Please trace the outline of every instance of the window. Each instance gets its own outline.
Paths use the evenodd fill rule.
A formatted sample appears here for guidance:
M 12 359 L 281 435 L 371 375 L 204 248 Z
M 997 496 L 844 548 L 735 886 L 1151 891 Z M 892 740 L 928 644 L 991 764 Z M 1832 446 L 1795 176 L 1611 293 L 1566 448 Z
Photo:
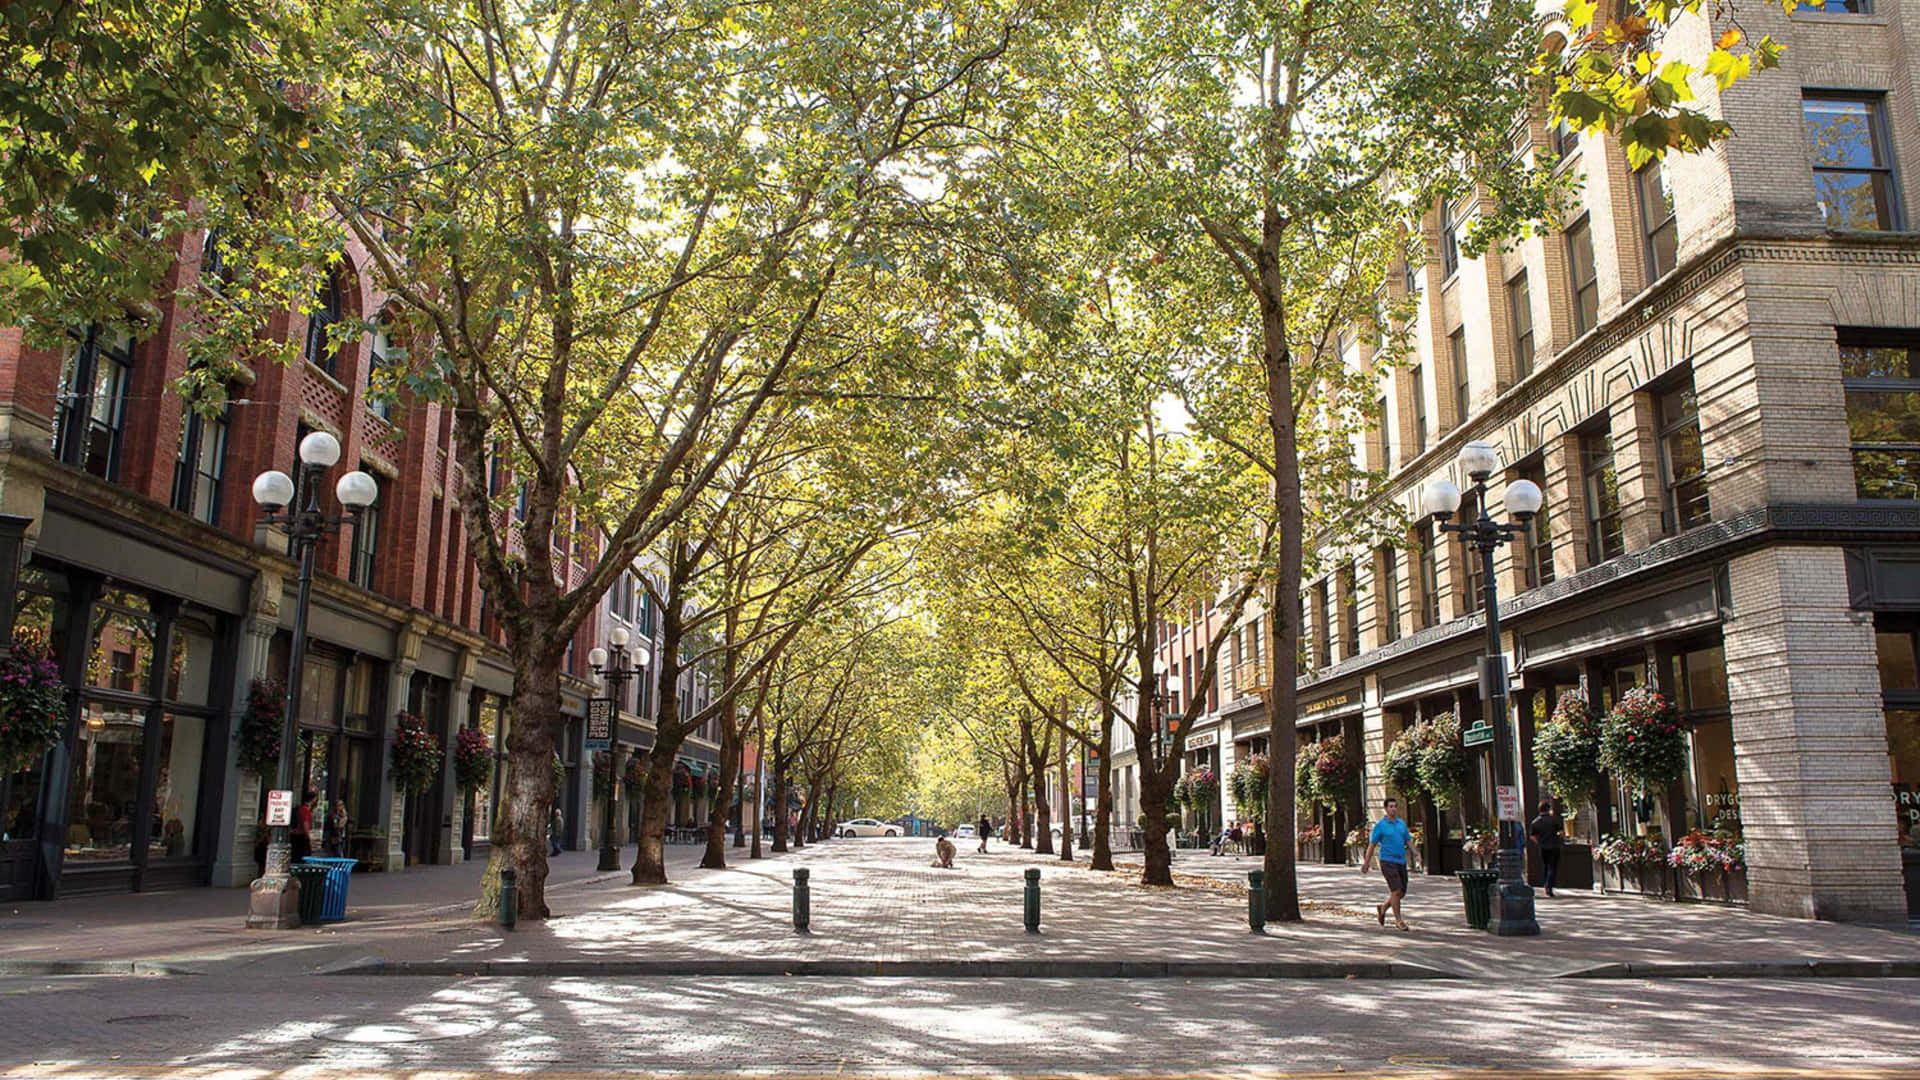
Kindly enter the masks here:
M 64 463 L 109 480 L 117 478 L 132 359 L 132 339 L 126 332 L 94 325 L 83 331 L 69 331 L 74 344 L 63 365 L 58 423 L 55 434 L 55 457 Z
M 1589 561 L 1596 564 L 1624 554 L 1621 512 L 1610 434 L 1605 429 L 1582 434 L 1580 443 L 1588 534 Z
M 332 268 L 319 288 L 315 311 L 309 313 L 306 340 L 303 354 L 306 361 L 332 376 L 336 374 L 338 349 L 330 337 L 331 328 L 342 321 L 344 314 L 344 289 L 339 268 Z
M 1424 391 L 1424 373 L 1422 365 L 1416 364 L 1411 368 L 1413 410 L 1414 414 L 1414 441 L 1413 451 L 1416 456 L 1426 450 L 1428 439 L 1428 423 Z
M 368 387 L 367 408 L 369 413 L 384 420 L 391 421 L 394 403 L 387 388 L 380 386 L 379 381 L 381 372 L 391 369 L 399 358 L 398 350 L 391 340 L 389 323 L 383 319 L 375 326 L 371 336 L 368 361 Z
M 1818 12 L 1830 14 L 1870 14 L 1874 10 L 1872 0 L 1800 0 L 1799 7 L 1795 10 L 1806 12 Z
M 1598 297 L 1597 274 L 1589 220 L 1584 216 L 1565 232 L 1576 334 L 1583 334 L 1594 327 L 1598 320 Z
M 1330 666 L 1334 659 L 1334 648 L 1338 632 L 1337 593 L 1330 578 L 1323 578 L 1316 586 L 1316 605 L 1319 618 L 1315 634 L 1320 667 Z
M 1460 572 L 1457 576 L 1461 590 L 1462 612 L 1470 614 L 1481 609 L 1484 592 L 1485 579 L 1481 554 L 1465 534 L 1456 534 L 1458 538 L 1457 555 Z M 1480 506 L 1474 493 L 1468 493 L 1463 497 L 1458 516 L 1459 521 L 1465 523 L 1479 520 Z
M 1388 399 L 1383 395 L 1375 403 L 1375 425 L 1378 433 L 1380 454 L 1378 466 L 1381 470 L 1391 472 L 1393 464 L 1391 429 L 1389 422 Z
M 1673 195 L 1665 163 L 1661 161 L 1650 163 L 1635 172 L 1635 184 L 1648 262 L 1648 283 L 1658 280 L 1677 266 L 1677 236 Z
M 1829 229 L 1880 230 L 1897 228 L 1897 210 L 1881 96 L 1875 95 L 1809 94 L 1803 99 L 1803 114 L 1811 149 L 1814 184 L 1821 214 Z
M 1377 616 L 1381 623 L 1383 643 L 1398 640 L 1400 627 L 1399 606 L 1398 552 L 1391 546 L 1383 545 L 1378 552 L 1379 579 L 1377 583 Z
M 1563 161 L 1572 155 L 1579 148 L 1579 134 L 1564 122 L 1560 122 L 1552 126 L 1549 133 L 1550 143 L 1556 162 Z
M 1523 380 L 1531 374 L 1534 365 L 1535 347 L 1529 283 L 1527 272 L 1523 269 L 1506 284 L 1510 321 L 1510 326 L 1514 347 L 1514 368 L 1516 381 Z
M 1422 628 L 1437 625 L 1439 621 L 1439 592 L 1437 582 L 1437 572 L 1435 526 L 1431 520 L 1419 526 L 1417 538 L 1421 624 Z
M 181 441 L 176 465 L 172 506 L 206 523 L 218 523 L 219 489 L 223 473 L 229 420 L 229 406 L 224 403 L 214 413 L 206 414 L 189 404 L 184 411 Z
M 1662 520 L 1664 534 L 1671 535 L 1707 522 L 1710 516 L 1696 397 L 1690 377 L 1684 385 L 1659 395 L 1656 409 L 1659 427 L 1659 441 L 1665 491 Z
M 1857 494 L 1862 499 L 1920 499 L 1920 357 L 1915 357 L 1920 335 L 1902 332 L 1842 330 L 1839 344 Z
M 384 501 L 386 485 L 376 477 L 378 493 L 374 503 L 361 511 L 357 524 L 352 528 L 352 547 L 349 570 L 350 581 L 362 587 L 372 589 L 379 541 L 381 507 Z
M 1541 507 L 1528 524 L 1524 573 L 1525 587 L 1529 589 L 1554 581 L 1553 547 L 1548 503 L 1543 499 Z M 1543 467 L 1537 462 L 1519 469 L 1519 478 L 1530 480 L 1544 492 L 1546 488 Z
M 1460 256 L 1454 205 L 1451 200 L 1442 200 L 1440 207 L 1440 239 L 1444 277 L 1451 277 L 1459 270 Z
M 1359 608 L 1357 590 L 1357 567 L 1350 561 L 1341 571 L 1339 583 L 1343 618 L 1343 627 L 1340 654 L 1343 659 L 1358 656 L 1360 637 Z
M 1449 353 L 1454 385 L 1455 425 L 1465 424 L 1469 415 L 1471 403 L 1471 388 L 1469 378 L 1467 353 L 1463 327 L 1454 331 L 1449 338 Z
M 1410 257 L 1403 266 L 1405 291 L 1409 297 L 1416 296 L 1422 291 L 1424 272 L 1424 263 L 1416 261 Z

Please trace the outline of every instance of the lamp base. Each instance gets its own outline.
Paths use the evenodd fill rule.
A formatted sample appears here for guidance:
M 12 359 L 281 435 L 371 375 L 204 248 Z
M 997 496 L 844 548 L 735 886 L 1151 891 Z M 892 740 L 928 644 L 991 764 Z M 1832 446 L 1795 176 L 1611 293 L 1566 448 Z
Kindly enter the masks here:
M 1514 848 L 1503 848 L 1498 855 L 1499 880 L 1495 887 L 1488 931 L 1498 936 L 1538 936 L 1541 931 L 1535 915 L 1534 892 L 1524 881 L 1523 852 Z
M 298 908 L 300 884 L 290 873 L 290 845 L 276 841 L 269 846 L 265 871 L 262 876 L 251 883 L 246 929 L 275 930 L 297 929 L 302 925 Z

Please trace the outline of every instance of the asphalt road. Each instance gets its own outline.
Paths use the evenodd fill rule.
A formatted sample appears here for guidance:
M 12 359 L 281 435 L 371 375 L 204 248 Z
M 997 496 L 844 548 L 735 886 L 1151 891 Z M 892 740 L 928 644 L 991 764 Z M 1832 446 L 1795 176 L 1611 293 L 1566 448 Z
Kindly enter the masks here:
M 101 1077 L 432 1077 L 678 1075 L 692 1076 L 965 1075 L 1054 1076 L 1648 1076 L 1920 1077 L 1920 982 L 1908 980 L 1660 981 L 1525 980 L 1498 987 L 1476 982 L 1131 980 L 679 979 L 320 977 L 275 980 L 224 976 L 0 978 L 0 1076 Z

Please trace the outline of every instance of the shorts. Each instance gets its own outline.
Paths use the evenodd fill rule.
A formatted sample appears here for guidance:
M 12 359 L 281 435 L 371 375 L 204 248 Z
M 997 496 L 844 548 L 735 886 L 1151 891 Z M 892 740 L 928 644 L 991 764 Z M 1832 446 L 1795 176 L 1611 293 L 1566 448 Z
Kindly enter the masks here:
M 1407 866 L 1403 863 L 1389 862 L 1384 860 L 1380 863 L 1383 876 L 1390 890 L 1404 894 L 1408 891 L 1409 880 Z

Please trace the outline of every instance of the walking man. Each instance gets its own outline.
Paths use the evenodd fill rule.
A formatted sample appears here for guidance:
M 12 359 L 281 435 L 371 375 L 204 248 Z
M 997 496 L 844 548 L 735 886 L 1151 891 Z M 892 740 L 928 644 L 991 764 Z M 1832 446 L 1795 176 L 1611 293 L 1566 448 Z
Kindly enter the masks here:
M 1402 916 L 1401 905 L 1408 888 L 1408 846 L 1410 831 L 1405 821 L 1399 817 L 1397 802 L 1392 796 L 1384 801 L 1385 816 L 1373 826 L 1366 855 L 1361 870 L 1363 876 L 1370 872 L 1377 852 L 1389 893 L 1387 901 L 1376 906 L 1377 919 L 1384 927 L 1388 909 L 1392 912 L 1397 928 L 1404 931 L 1411 929 Z
M 1538 814 L 1527 829 L 1538 845 L 1544 869 L 1545 897 L 1553 898 L 1562 846 L 1564 823 L 1561 817 L 1554 811 L 1552 798 L 1540 801 Z
M 990 822 L 987 816 L 982 814 L 976 826 L 978 839 L 978 853 L 986 854 L 988 838 L 992 830 Z

